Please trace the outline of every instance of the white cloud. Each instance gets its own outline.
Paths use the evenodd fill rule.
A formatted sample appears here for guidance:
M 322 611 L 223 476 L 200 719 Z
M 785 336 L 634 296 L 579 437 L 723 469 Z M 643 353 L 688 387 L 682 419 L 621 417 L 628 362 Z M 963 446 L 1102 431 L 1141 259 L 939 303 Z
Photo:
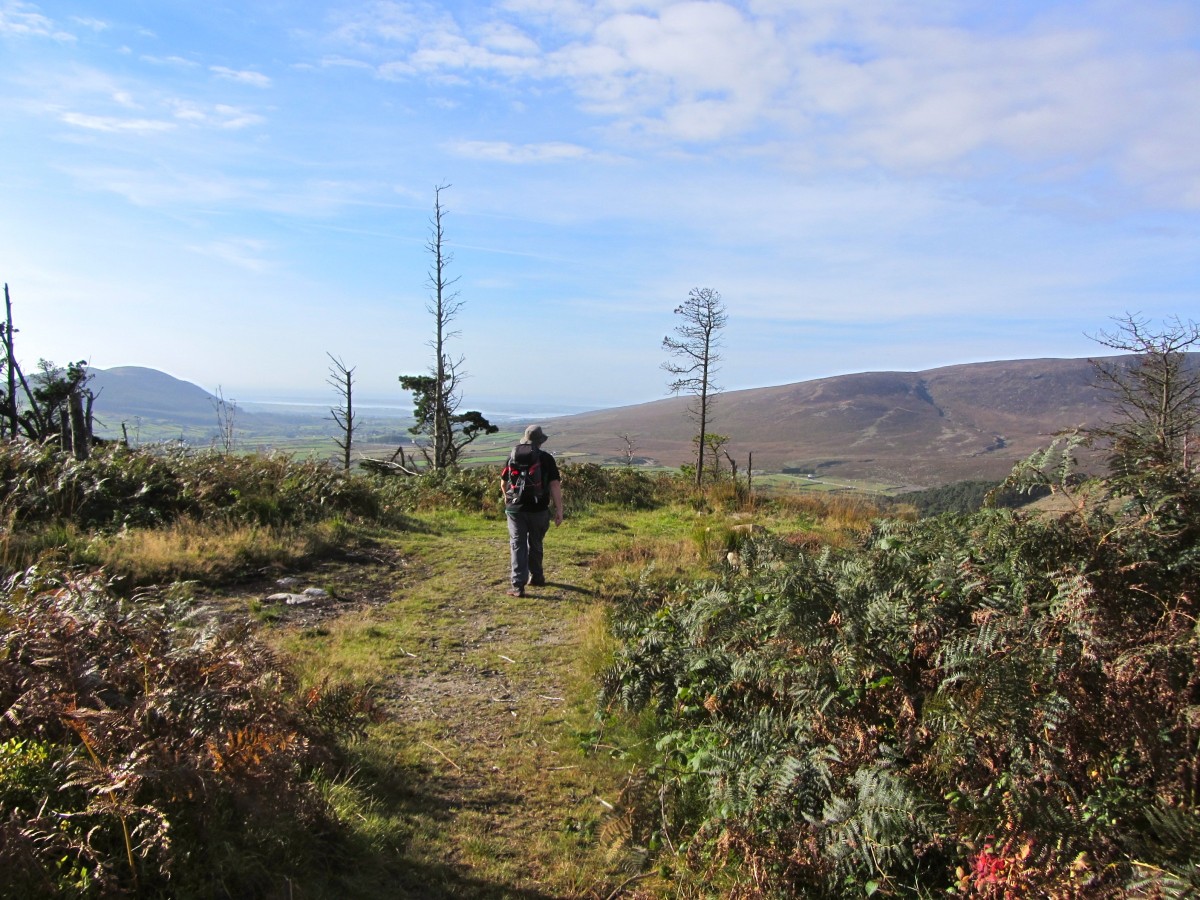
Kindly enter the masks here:
M 65 42 L 75 41 L 75 37 L 69 33 L 57 28 L 53 20 L 36 11 L 36 6 L 17 0 L 9 0 L 0 9 L 0 34 L 7 34 L 22 37 L 43 37 Z
M 480 40 L 483 45 L 493 52 L 512 55 L 531 56 L 538 54 L 540 50 L 536 42 L 529 34 L 507 23 L 491 23 L 483 29 Z
M 112 116 L 93 115 L 75 112 L 65 112 L 60 115 L 60 120 L 69 125 L 90 130 L 109 133 L 122 133 L 149 134 L 169 131 L 176 127 L 173 123 L 167 121 L 141 118 L 125 119 Z
M 248 70 L 236 70 L 223 66 L 210 66 L 210 70 L 220 78 L 260 88 L 271 87 L 272 81 L 270 77 L 259 72 Z
M 540 163 L 583 159 L 594 155 L 592 151 L 580 145 L 561 142 L 552 142 L 533 144 L 515 144 L 504 142 L 472 141 L 460 141 L 448 145 L 448 150 L 459 157 L 517 164 Z
M 81 26 L 89 29 L 95 32 L 101 32 L 109 29 L 109 23 L 99 19 L 88 17 L 72 16 L 71 21 Z
M 368 70 L 373 70 L 373 66 L 365 61 L 336 55 L 322 57 L 317 65 L 318 68 L 348 68 Z M 304 68 L 307 66 L 301 65 L 300 68 Z
M 942 5 L 759 1 L 745 6 L 711 0 L 645 2 L 554 0 L 504 0 L 478 20 L 456 22 L 442 11 L 398 2 L 375 3 L 339 29 L 338 38 L 378 57 L 377 72 L 384 78 L 432 77 L 443 85 L 471 86 L 473 79 L 501 77 L 528 88 L 562 84 L 574 93 L 583 112 L 607 121 L 614 135 L 643 135 L 670 147 L 721 144 L 723 152 L 760 147 L 840 167 L 881 168 L 904 173 L 956 172 L 962 177 L 1013 163 L 1037 178 L 1069 179 L 1103 166 L 1157 202 L 1195 208 L 1200 190 L 1200 160 L 1194 152 L 1200 127 L 1200 58 L 1197 15 L 1169 0 L 1142 13 L 1103 1 L 983 10 L 970 3 Z
M 260 124 L 265 121 L 264 117 L 232 105 L 203 103 L 190 100 L 174 99 L 169 102 L 174 118 L 192 125 L 228 130 L 236 130 Z
M 169 66 L 183 68 L 194 68 L 198 66 L 196 62 L 177 55 L 173 55 L 162 57 L 148 55 L 144 55 L 140 57 L 142 61 L 155 65 Z
M 336 26 L 332 37 L 336 42 L 350 45 L 366 51 L 373 51 L 381 42 L 387 45 L 409 45 L 427 30 L 436 28 L 452 21 L 446 14 L 437 12 L 429 7 L 420 8 L 415 5 L 387 0 L 377 0 L 356 9 Z

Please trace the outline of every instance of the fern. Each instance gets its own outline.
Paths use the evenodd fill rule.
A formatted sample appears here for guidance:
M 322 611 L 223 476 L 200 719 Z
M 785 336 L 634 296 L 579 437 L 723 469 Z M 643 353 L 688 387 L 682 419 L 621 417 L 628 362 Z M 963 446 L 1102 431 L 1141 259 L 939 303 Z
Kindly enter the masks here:
M 1196 860 L 1163 850 L 1191 839 L 1178 829 L 1159 843 L 1137 843 L 1156 797 L 1178 798 L 1181 810 L 1197 801 L 1194 762 L 1198 669 L 1194 630 L 1200 589 L 1200 554 L 1183 543 L 1199 504 L 1187 501 L 1175 522 L 1139 520 L 1085 503 L 1065 519 L 1036 518 L 1008 510 L 984 510 L 967 517 L 876 524 L 859 547 L 808 552 L 761 540 L 745 544 L 742 572 L 683 589 L 670 605 L 617 623 L 627 640 L 611 688 L 643 702 L 653 696 L 671 764 L 656 771 L 704 799 L 689 826 L 721 858 L 741 860 L 753 884 L 805 895 L 839 897 L 867 884 L 898 897 L 970 890 L 991 896 L 1112 896 L 1134 882 L 1147 897 L 1154 890 L 1182 892 Z M 1066 491 L 1078 489 L 1069 464 L 1076 443 L 1034 462 Z
M 885 762 L 856 770 L 847 786 L 851 793 L 834 796 L 826 803 L 820 822 L 822 844 L 835 865 L 835 874 L 841 879 L 865 871 L 872 880 L 894 881 L 916 866 L 915 849 L 927 842 L 937 830 L 929 818 L 934 806 L 925 800 Z

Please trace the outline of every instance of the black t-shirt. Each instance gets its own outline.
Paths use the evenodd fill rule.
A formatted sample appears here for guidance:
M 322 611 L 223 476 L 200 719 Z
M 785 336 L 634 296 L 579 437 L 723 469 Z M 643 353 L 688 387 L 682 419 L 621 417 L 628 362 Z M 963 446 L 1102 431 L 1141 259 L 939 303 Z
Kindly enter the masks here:
M 535 503 L 518 506 L 506 505 L 505 510 L 538 511 L 548 509 L 551 501 L 550 490 L 550 483 L 561 480 L 557 464 L 553 456 L 544 450 L 538 449 L 539 461 L 539 466 L 543 475 L 543 483 L 544 489 L 541 499 Z

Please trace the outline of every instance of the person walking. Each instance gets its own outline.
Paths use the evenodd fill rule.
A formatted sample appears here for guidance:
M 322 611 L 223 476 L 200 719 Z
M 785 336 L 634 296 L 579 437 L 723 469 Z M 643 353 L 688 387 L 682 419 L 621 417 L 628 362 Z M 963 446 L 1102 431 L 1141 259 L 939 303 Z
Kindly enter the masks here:
M 555 525 L 562 525 L 563 511 L 560 475 L 554 456 L 540 448 L 547 438 L 540 425 L 530 425 L 525 431 L 520 443 L 513 450 L 501 476 L 510 546 L 511 587 L 506 594 L 515 597 L 523 597 L 526 584 L 541 586 L 545 584 L 543 561 L 543 539 L 549 528 L 552 507 Z

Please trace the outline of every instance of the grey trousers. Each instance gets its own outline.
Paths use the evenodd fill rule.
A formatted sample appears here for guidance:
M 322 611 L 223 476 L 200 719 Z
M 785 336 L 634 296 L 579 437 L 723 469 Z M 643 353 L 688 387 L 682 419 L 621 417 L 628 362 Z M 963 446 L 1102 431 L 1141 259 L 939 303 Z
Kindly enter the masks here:
M 543 560 L 543 539 L 549 528 L 550 522 L 550 510 L 536 511 L 506 511 L 506 515 L 510 542 L 511 583 L 514 588 L 523 588 L 529 580 L 544 581 Z

